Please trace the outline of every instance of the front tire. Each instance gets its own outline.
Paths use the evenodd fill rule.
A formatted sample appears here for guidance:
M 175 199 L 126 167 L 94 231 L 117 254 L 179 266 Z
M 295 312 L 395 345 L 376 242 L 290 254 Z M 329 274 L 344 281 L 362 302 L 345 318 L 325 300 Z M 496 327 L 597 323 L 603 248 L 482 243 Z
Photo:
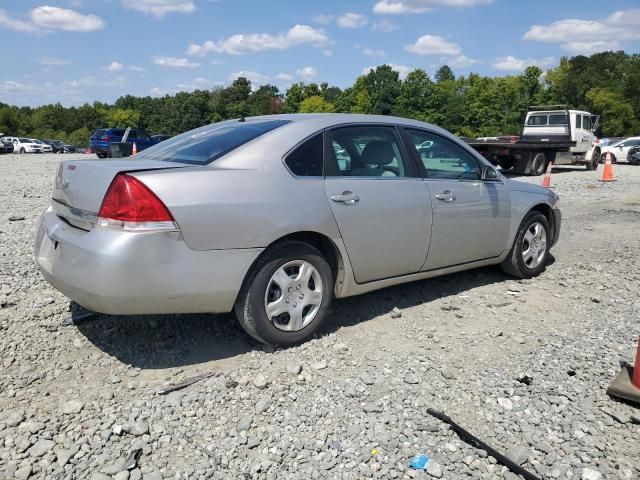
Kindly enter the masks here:
M 592 171 L 593 170 L 597 170 L 599 163 L 601 157 L 599 152 L 595 150 L 592 156 L 592 160 L 589 162 L 585 163 L 586 170 Z
M 25 154 L 26 152 L 25 148 L 24 147 L 20 149 L 19 153 L 21 154 Z
M 551 230 L 548 222 L 545 216 L 539 212 L 535 211 L 530 211 L 523 220 L 516 235 L 513 245 L 506 259 L 502 262 L 501 267 L 506 274 L 519 278 L 531 278 L 540 274 L 545 268 L 548 259 L 551 240 Z
M 306 243 L 290 241 L 275 246 L 261 257 L 253 267 L 244 282 L 235 305 L 234 310 L 240 324 L 247 333 L 260 342 L 275 346 L 292 346 L 309 339 L 324 321 L 333 297 L 333 277 L 329 264 L 319 251 Z

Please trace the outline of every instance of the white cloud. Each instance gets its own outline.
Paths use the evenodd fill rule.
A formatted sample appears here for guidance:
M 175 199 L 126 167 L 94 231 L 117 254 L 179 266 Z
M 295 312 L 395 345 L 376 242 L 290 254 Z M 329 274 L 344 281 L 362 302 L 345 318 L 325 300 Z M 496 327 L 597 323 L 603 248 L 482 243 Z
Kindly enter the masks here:
M 407 66 L 395 64 L 391 63 L 392 64 L 387 64 L 393 70 L 399 73 L 399 78 L 404 79 L 413 69 Z M 372 70 L 374 70 L 378 67 L 374 66 L 370 66 L 363 69 L 362 74 L 366 75 Z
M 492 65 L 494 69 L 508 71 L 522 71 L 529 66 L 538 66 L 543 68 L 552 65 L 555 61 L 554 57 L 547 57 L 539 59 L 530 58 L 520 59 L 513 56 L 506 56 L 495 60 Z
M 33 32 L 39 29 L 34 25 L 29 22 L 21 20 L 10 14 L 4 9 L 0 9 L 0 27 L 8 28 L 16 31 L 29 32 Z
M 381 57 L 385 55 L 385 53 L 383 50 L 379 50 L 367 48 L 366 47 L 363 51 L 364 55 L 368 56 L 377 57 Z
M 69 59 L 65 59 L 54 57 L 41 57 L 37 62 L 43 65 L 58 66 L 64 66 L 69 65 L 73 62 Z
M 360 28 L 366 26 L 368 22 L 368 19 L 366 15 L 350 12 L 348 12 L 340 16 L 337 20 L 337 25 L 342 28 L 350 28 L 348 29 Z
M 154 87 L 150 89 L 150 95 L 154 97 L 160 97 L 166 95 L 168 92 L 164 89 L 158 87 Z
M 255 72 L 245 70 L 241 70 L 243 71 L 234 72 L 229 75 L 229 80 L 233 81 L 234 80 L 240 77 L 243 77 L 249 80 L 253 84 L 254 88 L 256 84 L 263 84 L 269 81 L 269 76 L 265 75 Z
M 468 57 L 464 55 L 457 55 L 459 56 L 452 57 L 446 60 L 447 64 L 451 67 L 458 68 L 465 68 L 474 64 L 478 63 L 478 61 L 474 59 Z
M 12 14 L 3 9 L 0 9 L 0 27 L 3 27 L 18 31 L 27 32 L 48 32 L 54 30 L 58 30 L 74 32 L 89 32 L 99 30 L 105 27 L 105 23 L 100 17 L 91 14 L 85 15 L 72 10 L 48 6 L 40 6 L 30 10 L 28 17 L 23 20 L 24 15 Z
M 23 84 L 15 81 L 7 80 L 1 83 L 0 84 L 0 93 L 10 93 L 18 91 L 21 91 L 28 87 Z
M 126 85 L 126 79 L 123 77 L 118 77 L 114 79 L 109 79 L 97 78 L 93 76 L 88 76 L 75 80 L 67 80 L 63 82 L 63 86 L 68 88 L 89 87 L 99 87 L 120 88 Z
M 290 82 L 292 81 L 294 77 L 292 75 L 285 73 L 278 73 L 275 78 L 277 80 L 286 82 Z
M 103 70 L 114 72 L 121 71 L 124 67 L 122 63 L 115 61 L 113 61 L 108 65 L 104 67 L 103 66 Z
M 375 31 L 390 32 L 398 29 L 399 27 L 398 25 L 387 18 L 383 18 L 373 23 L 372 29 Z
M 315 23 L 326 25 L 332 22 L 335 16 L 331 15 L 323 14 L 319 14 L 315 16 L 314 16 L 312 20 Z
M 317 77 L 318 73 L 317 69 L 312 66 L 308 66 L 303 68 L 296 70 L 296 74 L 300 77 L 305 80 L 311 80 Z
M 122 5 L 126 8 L 134 10 L 159 18 L 171 13 L 190 13 L 194 12 L 196 8 L 192 0 L 121 0 Z
M 439 7 L 470 7 L 478 5 L 484 5 L 493 3 L 493 0 L 380 0 L 374 5 L 373 12 L 379 14 L 400 14 L 423 13 Z
M 210 89 L 214 87 L 223 85 L 223 82 L 215 81 L 207 79 L 203 77 L 196 77 L 191 84 L 177 84 L 176 87 L 177 91 L 187 91 L 202 90 L 206 90 Z
M 404 50 L 420 55 L 436 55 L 453 56 L 461 54 L 461 49 L 458 44 L 450 42 L 439 36 L 426 34 L 418 38 L 414 44 L 406 45 Z
M 618 11 L 601 20 L 566 19 L 553 22 L 548 25 L 533 25 L 524 35 L 522 39 L 547 43 L 560 44 L 564 50 L 577 54 L 591 54 L 599 51 L 621 49 L 623 42 L 640 39 L 640 9 L 631 9 L 624 11 Z
M 136 65 L 129 65 L 128 68 L 130 71 L 137 72 L 144 72 L 145 70 L 144 68 Z
M 106 23 L 98 16 L 91 14 L 85 15 L 72 10 L 49 6 L 40 6 L 30 10 L 30 20 L 33 25 L 46 29 L 79 32 L 89 32 L 103 29 Z
M 196 68 L 200 66 L 200 63 L 192 62 L 186 58 L 179 58 L 164 56 L 157 56 L 152 58 L 152 62 L 157 65 L 164 67 L 177 68 Z
M 243 34 L 236 34 L 218 42 L 208 41 L 201 45 L 192 44 L 188 47 L 187 54 L 194 56 L 203 56 L 209 53 L 224 53 L 237 55 L 264 51 L 269 50 L 283 50 L 294 46 L 303 45 L 310 45 L 316 47 L 323 47 L 329 45 L 331 42 L 322 30 L 318 30 L 306 25 L 295 25 L 286 32 L 275 35 L 265 33 Z

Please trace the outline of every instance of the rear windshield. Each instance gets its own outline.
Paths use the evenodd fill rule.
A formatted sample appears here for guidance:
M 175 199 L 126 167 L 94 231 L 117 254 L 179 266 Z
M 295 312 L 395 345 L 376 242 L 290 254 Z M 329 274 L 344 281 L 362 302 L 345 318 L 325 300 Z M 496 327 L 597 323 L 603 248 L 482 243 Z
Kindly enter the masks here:
M 285 120 L 270 120 L 241 122 L 236 120 L 213 124 L 199 128 L 174 137 L 145 150 L 139 154 L 137 158 L 201 165 L 209 164 L 218 158 L 252 140 L 290 122 Z
M 95 137 L 102 136 L 106 133 L 106 129 L 98 129 L 93 132 L 92 137 Z

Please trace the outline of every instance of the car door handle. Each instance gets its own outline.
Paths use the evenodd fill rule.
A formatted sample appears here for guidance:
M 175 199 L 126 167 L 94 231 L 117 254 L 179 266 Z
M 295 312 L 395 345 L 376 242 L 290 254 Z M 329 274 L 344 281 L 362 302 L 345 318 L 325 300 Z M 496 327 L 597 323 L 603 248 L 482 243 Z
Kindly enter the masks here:
M 452 202 L 456 200 L 456 198 L 450 190 L 445 190 L 444 192 L 436 194 L 435 197 L 439 200 L 446 202 Z
M 356 204 L 359 200 L 359 196 L 350 191 L 346 191 L 341 194 L 332 195 L 331 200 L 338 203 L 343 203 L 346 205 L 352 205 Z

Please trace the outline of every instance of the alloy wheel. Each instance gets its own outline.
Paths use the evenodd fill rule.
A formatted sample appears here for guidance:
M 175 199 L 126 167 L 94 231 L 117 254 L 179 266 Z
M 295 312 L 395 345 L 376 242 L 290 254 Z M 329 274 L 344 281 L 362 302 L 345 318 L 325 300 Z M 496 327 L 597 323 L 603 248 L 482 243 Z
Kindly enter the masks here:
M 264 301 L 264 305 L 267 316 L 274 326 L 280 330 L 292 332 L 301 330 L 314 320 L 320 308 L 323 297 L 323 286 L 320 274 L 316 268 L 309 262 L 302 260 L 293 260 L 283 265 L 275 271 L 267 285 Z
M 533 222 L 528 228 L 523 238 L 522 252 L 522 256 L 525 266 L 530 269 L 534 269 L 542 263 L 546 254 L 546 231 L 543 225 L 538 222 Z

